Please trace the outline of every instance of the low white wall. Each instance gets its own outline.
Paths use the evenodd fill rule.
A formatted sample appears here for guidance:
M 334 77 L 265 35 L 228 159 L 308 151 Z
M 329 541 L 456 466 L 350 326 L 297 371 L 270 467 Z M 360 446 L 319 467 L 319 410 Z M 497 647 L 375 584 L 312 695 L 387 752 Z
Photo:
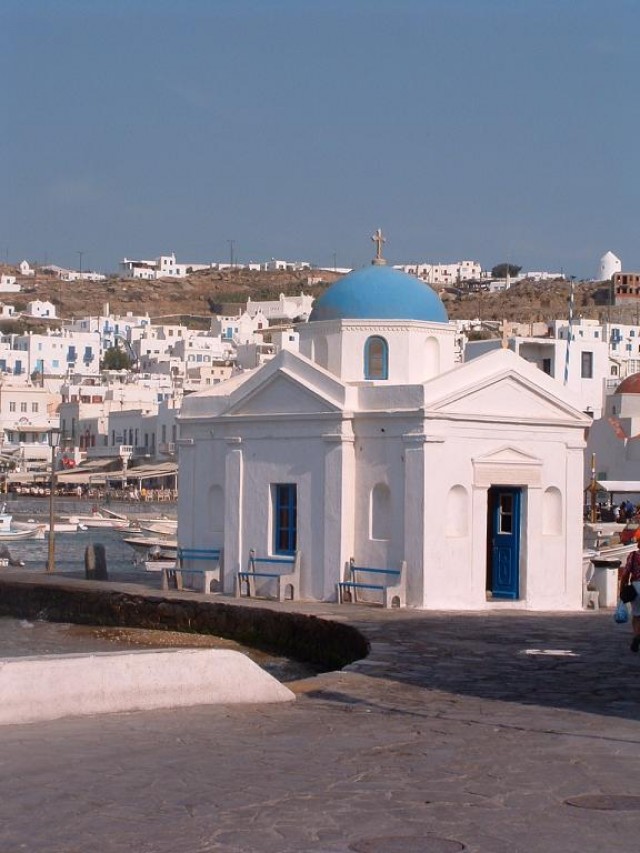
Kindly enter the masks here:
M 214 649 L 172 649 L 159 651 L 151 650 L 0 659 L 0 724 L 25 723 L 74 716 L 208 704 L 281 702 L 296 699 L 292 692 L 240 652 Z

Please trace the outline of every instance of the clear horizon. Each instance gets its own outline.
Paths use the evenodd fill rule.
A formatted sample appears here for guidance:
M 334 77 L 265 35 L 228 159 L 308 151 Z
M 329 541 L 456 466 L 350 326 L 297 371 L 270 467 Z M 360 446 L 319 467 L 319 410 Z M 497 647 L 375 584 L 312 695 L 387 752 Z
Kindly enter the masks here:
M 16 263 L 23 259 L 79 268 L 115 272 L 122 257 L 141 258 L 174 252 L 180 262 L 229 261 L 232 246 L 237 263 L 282 258 L 355 268 L 367 263 L 375 252 L 369 236 L 380 226 L 386 235 L 385 256 L 390 263 L 477 261 L 486 269 L 506 260 L 528 270 L 561 271 L 585 279 L 596 277 L 600 257 L 609 249 L 621 258 L 624 270 L 638 269 L 635 146 L 639 121 L 635 103 L 635 37 L 640 25 L 640 6 L 631 0 L 569 2 L 565 0 L 274 0 L 56 0 L 5 0 L 0 11 L 0 68 L 4 82 L 0 103 L 5 119 L 0 161 L 4 203 L 0 215 L 0 260 Z

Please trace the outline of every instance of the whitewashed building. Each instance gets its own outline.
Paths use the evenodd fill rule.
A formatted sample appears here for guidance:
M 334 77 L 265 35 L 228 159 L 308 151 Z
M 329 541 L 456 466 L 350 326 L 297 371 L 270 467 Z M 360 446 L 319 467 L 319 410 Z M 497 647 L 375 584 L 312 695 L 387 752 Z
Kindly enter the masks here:
M 0 380 L 0 451 L 3 461 L 11 461 L 18 472 L 25 472 L 45 466 L 51 454 L 48 442 L 48 431 L 59 423 L 57 410 L 59 402 L 59 396 L 51 393 L 45 388 L 35 386 L 29 382 L 10 377 L 2 376 Z
M 236 345 L 249 343 L 256 340 L 256 334 L 268 328 L 269 324 L 268 320 L 260 308 L 251 312 L 243 310 L 236 315 L 220 315 L 212 318 L 210 329 L 212 334 L 219 335 L 227 341 L 231 341 Z
M 180 418 L 180 455 L 179 541 L 186 547 L 224 547 L 224 590 L 232 592 L 236 571 L 246 565 L 250 547 L 264 555 L 301 553 L 301 596 L 309 600 L 336 600 L 336 586 L 352 556 L 358 565 L 396 568 L 406 561 L 407 605 L 419 608 L 480 610 L 508 606 L 540 610 L 576 610 L 582 607 L 582 469 L 585 427 L 592 423 L 569 393 L 550 377 L 509 350 L 498 350 L 463 366 L 454 364 L 456 330 L 434 290 L 415 278 L 389 268 L 379 263 L 344 277 L 318 298 L 308 324 L 299 325 L 300 352 L 283 349 L 262 367 L 185 398 Z
M 50 388 L 72 374 L 88 376 L 97 376 L 99 372 L 100 339 L 98 333 L 84 333 L 48 330 L 46 334 L 4 335 L 0 349 L 0 371 L 19 376 L 30 377 L 37 373 L 42 381 L 49 382 Z
M 146 375 L 132 376 L 125 372 L 105 371 L 101 381 L 90 381 L 79 384 L 73 383 L 63 386 L 60 410 L 60 425 L 70 447 L 75 447 L 89 458 L 123 458 L 126 449 L 127 461 L 142 457 L 161 455 L 170 452 L 159 445 L 175 440 L 175 416 L 182 398 L 181 390 L 175 388 L 168 379 Z
M 597 280 L 602 281 L 610 281 L 615 273 L 621 272 L 622 268 L 621 260 L 616 255 L 610 251 L 608 251 L 601 257 L 598 271 Z
M 21 291 L 21 285 L 17 281 L 15 276 L 4 273 L 0 275 L 0 292 L 7 293 L 16 293 Z
M 311 264 L 307 261 L 292 261 L 273 258 L 261 264 L 261 269 L 265 271 L 301 271 L 311 269 Z
M 177 263 L 175 253 L 167 255 L 162 255 L 152 260 L 136 260 L 125 258 L 120 262 L 120 270 L 122 275 L 133 278 L 152 280 L 163 278 L 184 278 L 191 273 L 212 268 L 211 264 L 193 263 Z
M 246 304 L 246 312 L 252 317 L 260 313 L 272 324 L 297 320 L 305 320 L 309 317 L 313 307 L 314 299 L 311 295 L 301 293 L 299 296 L 286 296 L 280 293 L 279 300 L 253 301 L 250 297 Z
M 618 382 L 607 397 L 603 416 L 594 422 L 589 430 L 588 453 L 585 462 L 591 464 L 591 459 L 595 457 L 597 479 L 607 481 L 640 482 L 640 373 L 635 373 Z M 590 470 L 585 470 L 585 483 L 590 481 Z
M 50 264 L 42 267 L 42 271 L 55 275 L 63 281 L 72 282 L 97 282 L 106 281 L 107 275 L 91 270 L 84 270 L 80 271 L 62 267 L 54 264 Z
M 412 264 L 396 265 L 394 268 L 415 276 L 429 284 L 446 285 L 454 286 L 459 283 L 474 279 L 479 279 L 482 275 L 482 268 L 479 262 L 467 260 L 460 261 L 446 264 L 440 263 L 435 264 L 424 262 Z
M 38 300 L 32 300 L 27 303 L 26 314 L 31 317 L 40 318 L 57 318 L 56 308 L 54 304 L 48 301 Z
M 117 346 L 121 343 L 125 346 L 129 355 L 134 355 L 131 346 L 132 342 L 140 338 L 151 324 L 151 320 L 148 313 L 136 315 L 131 312 L 121 315 L 114 315 L 110 313 L 109 303 L 104 303 L 101 315 L 89 315 L 63 323 L 63 329 L 70 332 L 91 332 L 100 334 L 100 352 L 101 358 L 107 349 Z

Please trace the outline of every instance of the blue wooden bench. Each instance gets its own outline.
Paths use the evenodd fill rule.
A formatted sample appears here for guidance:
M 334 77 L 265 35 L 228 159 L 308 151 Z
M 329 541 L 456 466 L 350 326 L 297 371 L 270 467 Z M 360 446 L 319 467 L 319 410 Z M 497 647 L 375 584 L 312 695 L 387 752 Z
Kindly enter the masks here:
M 183 574 L 199 576 L 201 583 L 200 591 L 207 594 L 211 592 L 211 585 L 214 580 L 222 581 L 221 575 L 222 569 L 223 549 L 205 548 L 178 547 L 176 564 L 165 567 L 162 571 L 162 589 L 174 588 L 180 590 L 184 589 Z M 204 565 L 193 565 L 195 561 Z
M 338 602 L 343 604 L 346 600 L 357 604 L 359 590 L 374 590 L 382 593 L 382 605 L 387 608 L 406 606 L 406 562 L 402 561 L 399 569 L 385 568 L 378 568 L 356 565 L 353 557 L 345 565 L 345 580 L 337 582 Z
M 297 551 L 291 557 L 283 556 L 257 556 L 254 549 L 250 549 L 247 569 L 243 571 L 238 571 L 235 584 L 235 597 L 242 597 L 244 587 L 247 597 L 256 597 L 256 581 L 265 581 L 265 586 L 271 587 L 275 585 L 275 596 L 278 601 L 293 600 L 299 598 L 300 584 L 300 572 L 301 552 Z M 263 565 L 272 566 L 270 565 L 280 566 L 287 570 L 278 571 L 257 569 Z

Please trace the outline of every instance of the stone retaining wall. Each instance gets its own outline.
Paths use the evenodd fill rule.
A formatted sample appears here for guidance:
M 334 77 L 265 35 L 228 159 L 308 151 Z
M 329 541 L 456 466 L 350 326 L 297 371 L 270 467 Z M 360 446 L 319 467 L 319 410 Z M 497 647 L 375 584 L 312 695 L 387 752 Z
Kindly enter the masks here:
M 235 640 L 245 645 L 276 653 L 329 670 L 338 669 L 369 654 L 369 643 L 355 627 L 307 615 L 227 603 L 151 595 L 146 596 L 102 589 L 82 589 L 72 585 L 42 585 L 3 578 L 0 582 L 0 616 L 100 626 L 117 626 L 209 634 Z

